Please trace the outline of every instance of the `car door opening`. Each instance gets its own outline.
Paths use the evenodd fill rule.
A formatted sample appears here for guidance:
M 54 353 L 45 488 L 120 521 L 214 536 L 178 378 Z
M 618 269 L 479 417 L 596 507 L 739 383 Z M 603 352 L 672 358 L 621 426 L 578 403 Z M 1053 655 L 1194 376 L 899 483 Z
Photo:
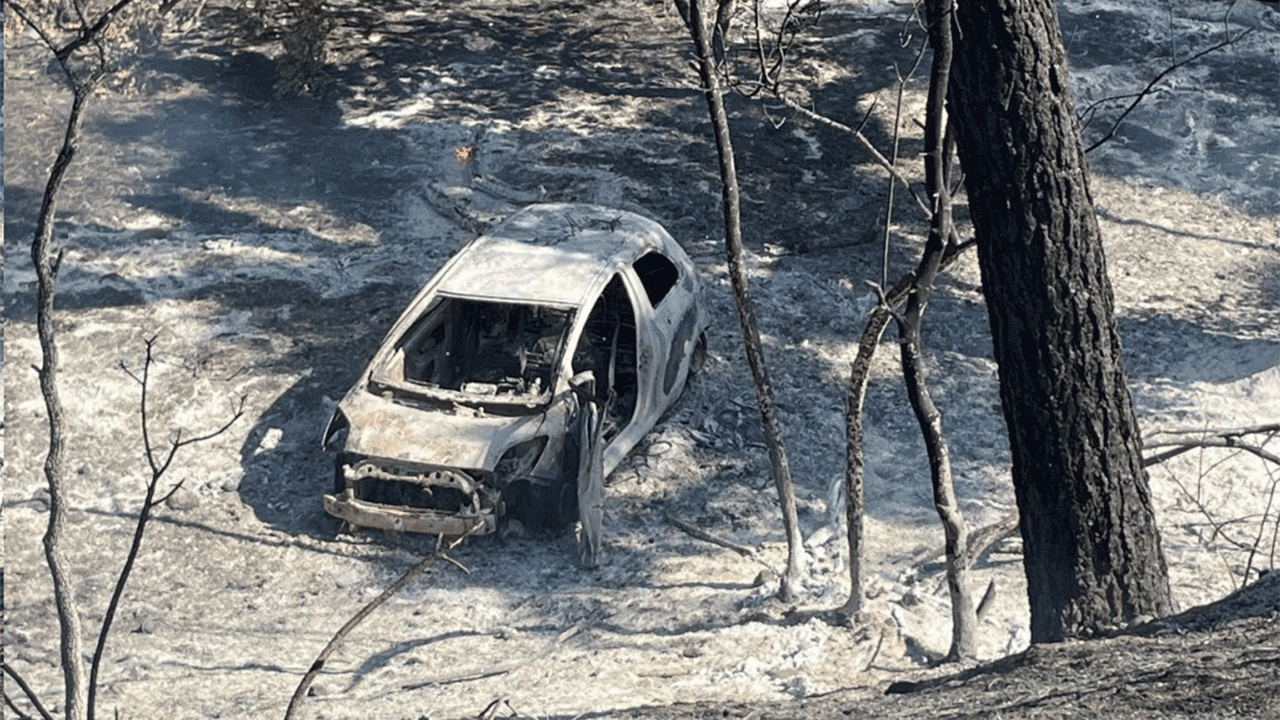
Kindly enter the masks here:
M 591 370 L 596 378 L 596 399 L 608 404 L 608 412 L 604 419 L 604 438 L 606 442 L 616 436 L 631 420 L 636 408 L 638 393 L 636 330 L 635 316 L 630 296 L 620 275 L 614 275 L 590 313 L 573 357 L 573 373 Z M 614 392 L 613 400 L 609 402 L 610 383 Z

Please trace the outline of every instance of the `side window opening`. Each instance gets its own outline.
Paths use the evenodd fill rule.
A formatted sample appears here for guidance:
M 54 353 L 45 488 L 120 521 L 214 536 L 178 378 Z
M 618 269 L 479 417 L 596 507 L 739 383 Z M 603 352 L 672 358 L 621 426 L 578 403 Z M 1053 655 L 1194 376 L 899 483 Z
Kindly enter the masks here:
M 605 439 L 609 441 L 629 423 L 637 405 L 638 393 L 636 322 L 630 298 L 620 275 L 614 275 L 588 316 L 583 333 L 573 354 L 573 373 L 592 370 L 596 379 L 596 397 L 602 402 L 608 402 L 610 366 L 612 360 L 615 397 L 607 415 L 603 418 Z
M 654 251 L 648 253 L 637 260 L 633 265 L 634 269 L 642 283 L 652 307 L 657 307 L 679 280 L 679 270 L 671 261 L 659 252 Z

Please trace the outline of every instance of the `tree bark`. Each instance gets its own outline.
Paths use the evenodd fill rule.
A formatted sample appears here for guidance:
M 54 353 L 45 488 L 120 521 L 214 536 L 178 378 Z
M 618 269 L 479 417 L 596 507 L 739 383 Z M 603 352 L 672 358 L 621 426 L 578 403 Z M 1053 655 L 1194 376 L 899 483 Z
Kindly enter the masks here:
M 1064 51 L 1052 0 L 957 0 L 958 33 L 950 93 L 999 372 L 1001 400 L 1009 434 L 1030 602 L 1033 643 L 1085 637 L 1145 615 L 1163 615 L 1171 610 L 1168 580 L 1141 454 L 1141 440 L 1124 371 L 1101 238 L 1092 203 Z
M 780 596 L 788 602 L 796 597 L 795 586 L 804 574 L 803 542 L 799 528 L 796 497 L 768 375 L 759 331 L 750 296 L 745 266 L 740 216 L 740 201 L 731 138 L 719 80 L 716 73 L 703 2 L 690 0 L 689 16 L 686 20 L 698 52 L 700 75 L 714 130 L 722 182 L 723 209 L 726 233 L 725 245 L 729 275 L 734 291 L 748 361 L 752 374 L 774 481 L 781 507 L 788 548 L 787 569 L 780 586 Z
M 851 618 L 861 611 L 865 580 L 863 549 L 863 517 L 865 506 L 865 449 L 864 408 L 872 360 L 881 338 L 892 316 L 892 311 L 904 302 L 910 290 L 915 287 L 916 271 L 913 270 L 900 278 L 885 294 L 884 303 L 873 307 L 860 339 L 846 389 L 846 459 L 845 472 L 847 535 L 850 557 L 850 597 L 839 612 Z M 970 242 L 962 244 L 949 244 L 945 247 L 938 268 L 939 273 L 948 268 L 963 252 L 972 247 Z

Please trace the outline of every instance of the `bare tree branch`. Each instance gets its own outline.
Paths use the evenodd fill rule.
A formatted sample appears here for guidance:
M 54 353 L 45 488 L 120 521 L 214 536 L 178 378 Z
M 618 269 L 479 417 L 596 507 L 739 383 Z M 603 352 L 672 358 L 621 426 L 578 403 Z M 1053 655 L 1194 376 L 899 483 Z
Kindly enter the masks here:
M 59 51 L 57 44 L 54 40 L 31 16 L 23 5 L 13 0 L 4 0 L 4 4 L 14 11 L 20 19 L 35 31 L 49 50 L 56 57 Z
M 98 18 L 91 27 L 86 27 L 88 23 L 87 19 L 81 13 L 82 30 L 78 37 L 55 52 L 55 56 L 61 63 L 65 63 L 76 50 L 91 42 L 97 42 L 118 13 L 135 0 L 116 0 L 118 1 L 102 14 Z M 105 59 L 102 55 L 101 47 L 99 47 L 100 63 L 105 66 Z M 80 12 L 79 4 L 75 3 L 78 12 Z
M 846 462 L 845 473 L 847 532 L 850 551 L 850 597 L 838 613 L 847 616 L 853 616 L 860 610 L 863 589 L 862 566 L 862 517 L 864 509 L 865 449 L 864 417 L 865 401 L 872 360 L 881 338 L 896 308 L 904 302 L 908 293 L 914 286 L 916 275 L 914 270 L 900 277 L 887 293 L 880 291 L 881 302 L 874 307 L 861 335 L 846 387 L 845 429 L 846 433 Z M 949 243 L 944 250 L 938 269 L 939 273 L 945 270 L 963 253 L 975 245 L 972 240 L 961 243 Z
M 0 662 L 0 669 L 12 679 L 16 683 L 44 720 L 53 720 L 52 716 L 44 707 L 37 696 L 23 677 L 6 662 Z M 18 712 L 17 708 L 13 705 L 6 692 L 5 697 L 6 702 Z
M 1148 436 L 1143 443 L 1145 449 L 1162 448 L 1171 448 L 1165 451 L 1146 456 L 1143 461 L 1143 465 L 1148 467 L 1172 458 L 1194 449 L 1215 447 L 1232 448 L 1250 453 L 1269 462 L 1280 466 L 1280 455 L 1265 450 L 1263 446 L 1245 442 L 1241 439 L 1249 435 L 1263 435 L 1274 436 L 1280 433 L 1280 423 L 1273 423 L 1240 428 L 1225 428 L 1198 430 L 1186 429 L 1159 431 Z
M 150 369 L 154 362 L 153 351 L 157 336 L 152 336 L 145 341 L 145 356 L 140 385 L 141 432 L 144 442 L 144 451 L 152 473 L 147 485 L 144 497 L 135 526 L 132 542 L 116 583 L 103 620 L 92 659 L 88 687 L 87 720 L 94 720 L 99 675 L 107 641 L 121 598 L 138 556 L 152 511 L 171 497 L 183 486 L 183 480 L 177 483 L 157 501 L 156 496 L 161 480 L 169 468 L 179 448 L 194 443 L 212 439 L 228 430 L 243 414 L 243 397 L 240 406 L 229 420 L 211 432 L 185 441 L 173 440 L 163 463 L 157 463 L 154 454 L 154 449 L 150 443 L 148 405 Z
M 1259 520 L 1256 534 L 1249 550 L 1244 572 L 1244 578 L 1247 583 L 1253 567 L 1254 561 L 1260 551 L 1265 534 L 1266 525 L 1276 501 L 1277 492 L 1280 488 L 1280 478 L 1268 465 L 1267 470 L 1271 483 L 1267 498 L 1266 505 Z M 1280 526 L 1280 518 L 1276 518 L 1275 525 Z M 1272 561 L 1274 564 L 1274 539 L 1273 541 Z M 1274 532 L 1280 532 L 1279 528 Z
M 1206 55 L 1236 43 L 1252 32 L 1254 28 L 1248 28 L 1233 38 L 1229 36 L 1222 41 L 1200 51 L 1183 60 L 1175 62 L 1167 67 L 1150 80 L 1142 90 L 1136 93 L 1105 98 L 1094 103 L 1081 112 L 1080 117 L 1084 119 L 1082 130 L 1091 122 L 1098 106 L 1107 102 L 1132 98 L 1134 99 L 1117 118 L 1104 136 L 1086 148 L 1085 153 L 1090 152 L 1112 139 L 1120 126 L 1127 117 L 1145 98 L 1164 77 L 1183 66 L 1193 62 Z
M 1252 426 L 1224 428 L 1179 428 L 1153 431 L 1144 437 L 1144 444 L 1150 446 L 1153 438 L 1170 435 L 1191 435 L 1200 436 L 1207 435 L 1240 436 L 1254 434 L 1275 434 L 1280 433 L 1280 423 L 1266 423 Z
M 790 109 L 810 119 L 850 135 L 861 144 L 875 162 L 885 169 L 894 180 L 911 195 L 913 202 L 926 219 L 932 215 L 932 211 L 924 199 L 920 197 L 891 161 L 883 155 L 861 131 L 818 113 L 783 95 L 774 96 Z

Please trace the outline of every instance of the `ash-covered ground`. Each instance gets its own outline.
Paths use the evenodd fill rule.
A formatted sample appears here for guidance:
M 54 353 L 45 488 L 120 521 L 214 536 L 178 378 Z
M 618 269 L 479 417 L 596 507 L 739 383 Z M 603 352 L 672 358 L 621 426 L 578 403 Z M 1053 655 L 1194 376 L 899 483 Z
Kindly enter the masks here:
M 101 702 L 127 716 L 254 719 L 282 714 L 294 687 L 337 627 L 433 546 L 428 538 L 340 537 L 319 504 L 332 470 L 317 444 L 323 424 L 412 293 L 473 233 L 526 202 L 589 201 L 640 211 L 662 222 L 695 258 L 712 291 L 711 363 L 676 407 L 607 483 L 604 567 L 581 572 L 571 536 L 468 542 L 454 554 L 470 573 L 445 564 L 426 573 L 357 630 L 321 674 L 305 713 L 330 718 L 470 717 L 502 697 L 501 713 L 545 717 L 698 701 L 743 716 L 746 703 L 786 702 L 767 712 L 801 712 L 829 692 L 848 708 L 869 707 L 890 682 L 938 676 L 928 665 L 948 649 L 949 617 L 924 450 L 899 381 L 892 338 L 879 350 L 868 400 L 869 625 L 851 629 L 821 619 L 847 595 L 838 488 L 842 481 L 844 385 L 879 265 L 887 177 L 847 136 L 793 119 L 745 98 L 731 99 L 752 282 L 797 484 L 811 571 L 796 607 L 782 606 L 756 578 L 783 565 L 785 547 L 724 267 L 714 147 L 678 16 L 670 5 L 473 0 L 462 3 L 332 3 L 338 20 L 326 89 L 315 98 L 276 97 L 273 42 L 236 29 L 233 7 L 211 2 L 203 26 L 172 42 L 122 89 L 95 97 L 56 232 L 67 253 L 59 284 L 59 324 L 69 422 L 70 555 L 88 628 L 101 621 L 148 475 L 139 437 L 138 386 L 119 366 L 139 369 L 146 338 L 158 336 L 151 409 L 157 436 L 215 428 L 244 395 L 247 415 L 216 440 L 182 450 L 166 480 L 184 483 L 151 525 L 106 655 Z M 1090 158 L 1133 390 L 1145 431 L 1280 421 L 1280 14 L 1250 0 L 1190 4 L 1069 0 L 1059 10 L 1081 106 L 1138 90 L 1167 64 L 1252 27 L 1241 41 L 1170 75 Z M 60 703 L 55 617 L 40 544 L 48 501 L 40 473 L 46 425 L 35 378 L 33 275 L 26 249 L 68 101 L 31 33 L 6 35 L 5 457 L 6 655 L 52 706 Z M 1152 470 L 1152 483 L 1177 602 L 1184 608 L 1218 599 L 1275 562 L 1276 469 L 1253 457 L 1205 450 Z M 997 521 L 1012 507 L 1007 448 L 976 265 L 970 256 L 943 278 L 925 322 L 932 388 L 945 417 L 964 513 L 974 527 Z M 871 110 L 866 132 L 886 149 L 892 136 L 896 76 L 913 58 L 897 39 L 912 28 L 907 4 L 832 1 L 794 62 L 815 108 L 852 123 Z M 1004 541 L 974 567 L 975 591 L 997 587 L 979 639 L 984 660 L 1024 650 L 1029 638 L 1018 542 Z M 1204 694 L 1241 682 L 1255 698 L 1275 697 L 1275 657 L 1244 656 L 1261 629 L 1242 625 L 1214 640 Z M 923 228 L 900 196 L 893 223 L 892 276 L 913 267 Z M 917 177 L 924 79 L 905 92 L 902 158 Z M 689 537 L 667 521 L 668 514 L 758 551 L 759 562 Z M 1065 668 L 1114 676 L 1148 651 L 1101 650 L 1130 664 L 1072 659 Z M 1222 703 L 1176 711 L 1207 718 L 1240 708 L 1280 717 L 1274 706 Z M 1085 138 L 1098 138 L 1123 107 L 1100 106 Z M 1029 692 L 1072 681 L 1057 671 L 1024 678 Z M 938 703 L 894 709 L 893 713 L 964 717 Z M 1156 682 L 1136 685 L 1144 696 L 1184 697 Z M 1049 705 L 990 705 L 1010 717 Z M 460 146 L 476 148 L 473 164 L 455 162 Z

